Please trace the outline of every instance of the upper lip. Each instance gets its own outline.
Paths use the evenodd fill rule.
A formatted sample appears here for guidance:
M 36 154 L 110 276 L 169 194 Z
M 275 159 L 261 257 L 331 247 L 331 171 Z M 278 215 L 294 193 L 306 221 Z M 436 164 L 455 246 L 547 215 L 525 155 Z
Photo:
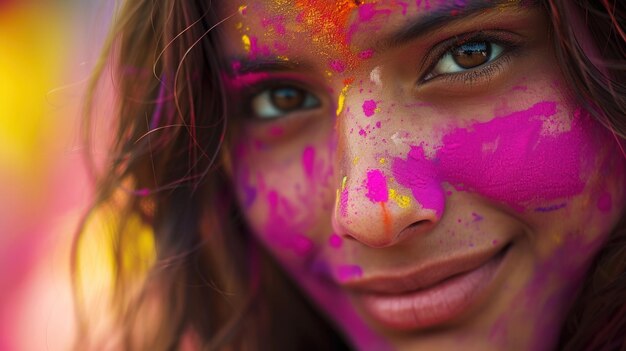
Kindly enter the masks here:
M 360 293 L 377 294 L 401 294 L 423 289 L 433 286 L 449 278 L 474 270 L 504 252 L 506 247 L 500 247 L 487 250 L 460 254 L 447 259 L 428 261 L 416 267 L 398 271 L 388 271 L 365 275 L 361 277 L 342 282 L 341 286 Z

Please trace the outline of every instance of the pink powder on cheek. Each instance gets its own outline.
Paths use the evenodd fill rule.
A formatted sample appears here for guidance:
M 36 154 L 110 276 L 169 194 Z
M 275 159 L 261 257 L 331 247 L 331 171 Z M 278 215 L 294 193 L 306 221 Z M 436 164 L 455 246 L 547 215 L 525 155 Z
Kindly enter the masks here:
M 339 248 L 342 246 L 343 240 L 340 236 L 334 233 L 329 237 L 329 238 L 328 242 L 331 247 L 335 248 Z
M 314 242 L 309 238 L 301 233 L 308 228 L 307 223 L 300 223 L 292 221 L 293 215 L 293 211 L 287 200 L 279 195 L 277 191 L 270 191 L 267 195 L 267 201 L 269 213 L 268 219 L 264 230 L 264 234 L 269 243 L 274 247 L 287 250 L 292 252 L 299 256 L 307 256 L 314 250 L 315 246 Z
M 314 167 L 315 153 L 315 152 L 314 148 L 309 146 L 304 149 L 302 156 L 302 163 L 304 171 L 307 177 L 310 178 L 313 176 Z
M 367 172 L 366 187 L 368 191 L 366 195 L 372 202 L 388 202 L 388 192 L 386 179 L 383 173 L 379 170 L 371 170 Z
M 420 146 L 411 148 L 406 161 L 398 158 L 393 161 L 392 167 L 392 171 L 399 184 L 411 189 L 414 198 L 421 204 L 424 209 L 434 210 L 437 215 L 442 215 L 445 205 L 445 195 L 437 173 L 436 164 L 425 157 L 423 148 Z
M 542 135 L 543 119 L 556 115 L 556 102 L 540 102 L 526 110 L 495 118 L 488 122 L 474 124 L 467 128 L 457 128 L 443 137 L 442 144 L 433 159 L 426 158 L 422 146 L 413 146 L 406 160 L 395 159 L 392 167 L 394 175 L 400 184 L 411 189 L 416 199 L 426 207 L 442 210 L 443 197 L 441 183 L 448 182 L 458 190 L 474 191 L 507 204 L 520 212 L 531 202 L 551 200 L 577 195 L 584 189 L 585 182 L 581 180 L 581 167 L 583 160 L 593 160 L 595 149 L 591 148 L 585 130 L 593 127 L 589 121 L 576 117 L 572 121 L 571 130 L 551 135 Z
M 376 111 L 377 106 L 376 102 L 373 100 L 365 100 L 362 106 L 363 112 L 364 113 L 366 117 L 370 117 L 375 114 L 375 109 Z

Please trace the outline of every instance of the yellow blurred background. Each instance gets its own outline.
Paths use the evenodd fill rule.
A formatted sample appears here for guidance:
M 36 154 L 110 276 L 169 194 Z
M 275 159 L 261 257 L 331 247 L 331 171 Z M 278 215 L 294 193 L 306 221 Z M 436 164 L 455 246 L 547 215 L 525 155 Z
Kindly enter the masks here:
M 83 147 L 78 136 L 83 98 L 87 80 L 99 54 L 114 6 L 114 0 L 0 0 L 0 350 L 67 350 L 73 334 L 73 316 L 71 293 L 69 285 L 69 250 L 76 225 L 90 200 L 91 184 L 82 162 Z

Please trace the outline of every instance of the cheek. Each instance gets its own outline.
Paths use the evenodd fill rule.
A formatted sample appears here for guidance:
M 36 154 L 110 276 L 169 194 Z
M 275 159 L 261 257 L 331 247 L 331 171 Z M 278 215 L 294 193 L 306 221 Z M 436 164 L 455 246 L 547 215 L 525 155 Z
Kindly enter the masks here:
M 395 159 L 393 166 L 394 175 L 400 184 L 411 189 L 415 197 L 424 207 L 434 209 L 438 212 L 443 211 L 443 183 L 449 184 L 459 191 L 471 191 L 505 204 L 520 212 L 530 209 L 539 211 L 547 206 L 561 207 L 563 199 L 578 195 L 584 190 L 590 171 L 597 167 L 596 159 L 601 147 L 597 141 L 599 136 L 594 134 L 599 128 L 584 114 L 579 111 L 561 110 L 561 106 L 554 102 L 539 102 L 527 109 L 494 118 L 489 122 L 473 124 L 466 128 L 456 128 L 445 134 L 433 157 L 426 157 L 422 145 L 413 146 L 405 159 Z
M 311 255 L 317 245 L 324 238 L 317 238 L 324 235 L 320 225 L 320 216 L 332 209 L 332 196 L 328 196 L 328 186 L 332 177 L 332 170 L 326 160 L 325 149 L 308 145 L 297 151 L 275 159 L 271 150 L 249 152 L 236 158 L 235 175 L 240 206 L 252 231 L 267 247 L 279 257 L 284 259 L 305 258 Z

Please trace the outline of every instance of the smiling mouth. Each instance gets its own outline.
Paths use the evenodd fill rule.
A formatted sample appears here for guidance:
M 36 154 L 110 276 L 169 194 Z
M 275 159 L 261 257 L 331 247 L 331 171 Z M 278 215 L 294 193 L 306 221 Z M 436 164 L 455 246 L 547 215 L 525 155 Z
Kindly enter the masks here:
M 468 310 L 490 286 L 510 247 L 508 244 L 495 254 L 485 256 L 462 258 L 434 264 L 407 275 L 366 279 L 349 282 L 345 286 L 368 316 L 378 323 L 385 327 L 397 330 L 410 330 L 427 328 L 442 324 L 455 319 Z

